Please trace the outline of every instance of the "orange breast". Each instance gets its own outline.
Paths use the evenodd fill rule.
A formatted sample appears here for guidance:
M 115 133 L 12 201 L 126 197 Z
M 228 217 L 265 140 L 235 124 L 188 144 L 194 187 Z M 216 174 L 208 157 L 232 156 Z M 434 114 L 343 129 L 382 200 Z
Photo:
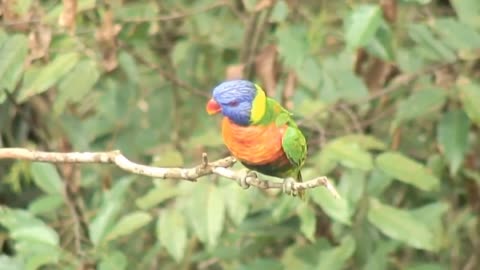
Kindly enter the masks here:
M 246 127 L 237 125 L 225 116 L 222 123 L 222 134 L 225 144 L 232 154 L 234 156 L 241 161 L 254 165 L 259 165 L 277 163 L 281 160 L 287 162 L 289 161 L 286 157 L 282 148 L 282 138 L 285 131 L 286 127 L 277 127 L 275 123 L 267 126 L 250 126 Z

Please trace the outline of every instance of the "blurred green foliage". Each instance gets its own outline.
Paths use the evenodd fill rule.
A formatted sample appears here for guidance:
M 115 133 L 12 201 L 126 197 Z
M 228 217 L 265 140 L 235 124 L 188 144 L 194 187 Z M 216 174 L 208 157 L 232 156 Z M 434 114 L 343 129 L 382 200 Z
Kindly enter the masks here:
M 407 269 L 412 270 L 479 269 L 480 217 L 480 1 L 472 0 L 299 1 L 291 0 L 109 1 L 46 1 L 16 0 L 3 3 L 0 37 L 0 147 L 26 147 L 52 151 L 103 151 L 119 149 L 132 160 L 159 167 L 198 165 L 203 151 L 212 159 L 227 155 L 220 136 L 219 119 L 207 116 L 203 108 L 213 86 L 226 78 L 246 77 L 258 82 L 273 96 L 291 109 L 309 141 L 309 154 L 303 178 L 326 175 L 335 182 L 342 199 L 336 200 L 323 188 L 310 189 L 308 203 L 275 191 L 244 190 L 230 180 L 211 176 L 193 182 L 150 179 L 127 174 L 109 165 L 58 165 L 1 160 L 0 170 L 0 269 L 136 269 Z M 76 2 L 76 10 L 68 6 Z

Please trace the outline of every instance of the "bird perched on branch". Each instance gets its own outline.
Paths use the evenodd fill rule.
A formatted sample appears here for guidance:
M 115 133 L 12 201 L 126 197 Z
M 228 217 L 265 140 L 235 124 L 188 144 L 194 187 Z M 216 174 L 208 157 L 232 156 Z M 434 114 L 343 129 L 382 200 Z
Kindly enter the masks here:
M 224 117 L 222 123 L 222 135 L 225 144 L 233 156 L 249 169 L 268 175 L 284 179 L 284 188 L 292 178 L 296 181 L 302 181 L 301 171 L 307 155 L 307 144 L 304 136 L 291 117 L 291 113 L 284 108 L 275 100 L 267 97 L 263 89 L 259 86 L 247 80 L 232 80 L 221 83 L 213 89 L 213 95 L 206 107 L 208 114 L 222 113 Z M 301 198 L 305 197 L 302 190 L 297 193 Z

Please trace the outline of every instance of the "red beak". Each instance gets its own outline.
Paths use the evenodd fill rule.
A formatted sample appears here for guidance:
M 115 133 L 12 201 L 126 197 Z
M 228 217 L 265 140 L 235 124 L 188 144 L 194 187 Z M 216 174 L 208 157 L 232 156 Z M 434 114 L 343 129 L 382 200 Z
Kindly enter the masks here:
M 219 113 L 221 110 L 221 108 L 219 104 L 212 98 L 212 100 L 211 98 L 207 104 L 206 109 L 206 110 L 209 115 L 211 115 Z

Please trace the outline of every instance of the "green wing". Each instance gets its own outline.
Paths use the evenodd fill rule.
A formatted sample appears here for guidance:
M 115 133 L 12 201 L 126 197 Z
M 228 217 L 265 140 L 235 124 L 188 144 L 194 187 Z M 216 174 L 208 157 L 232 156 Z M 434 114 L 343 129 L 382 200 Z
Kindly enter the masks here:
M 282 148 L 290 162 L 293 166 L 293 170 L 290 174 L 298 180 L 301 180 L 300 170 L 304 163 L 306 158 L 307 152 L 307 145 L 306 140 L 304 136 L 295 123 L 292 118 L 292 114 L 280 105 L 279 103 L 272 99 L 268 99 L 268 103 L 269 111 L 275 112 L 273 119 L 268 121 L 275 121 L 276 125 L 280 127 L 286 125 L 288 126 L 283 136 L 282 141 Z
M 288 126 L 283 136 L 282 141 L 282 147 L 287 157 L 291 163 L 298 170 L 294 170 L 298 173 L 299 169 L 303 166 L 306 158 L 307 152 L 307 145 L 306 140 L 304 136 L 293 121 L 290 116 L 290 114 L 282 113 L 277 118 L 277 125 L 286 124 Z
M 282 146 L 285 153 L 290 162 L 297 168 L 300 169 L 304 164 L 306 158 L 307 152 L 307 145 L 305 137 L 302 133 L 298 128 L 293 126 L 289 126 L 286 130 L 283 137 L 282 142 Z

